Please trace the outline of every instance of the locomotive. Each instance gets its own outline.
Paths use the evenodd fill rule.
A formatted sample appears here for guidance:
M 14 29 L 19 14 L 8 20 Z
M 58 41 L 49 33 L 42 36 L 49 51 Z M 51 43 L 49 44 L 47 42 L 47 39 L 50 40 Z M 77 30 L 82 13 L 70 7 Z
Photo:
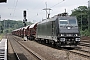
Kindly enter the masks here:
M 55 16 L 51 18 L 45 19 L 42 21 L 28 26 L 28 28 L 25 28 L 25 31 L 28 33 L 25 33 L 25 37 L 26 36 L 31 40 L 37 40 L 41 42 L 43 41 L 44 43 L 48 43 L 49 44 L 50 43 L 55 46 L 58 45 L 56 46 L 63 47 L 74 47 L 78 45 L 80 41 L 80 33 L 76 17 L 74 16 L 68 16 L 67 13 L 64 13 L 56 15 Z M 19 30 L 14 30 L 12 33 L 15 35 L 23 35 L 19 32 L 22 31 L 22 30 L 17 29 Z
M 47 19 L 37 24 L 36 37 L 38 40 L 44 40 L 45 43 L 51 43 L 53 45 L 57 45 L 61 47 L 66 47 L 71 46 L 69 47 L 76 46 L 79 44 L 80 40 L 80 34 L 78 25 L 77 20 L 75 16 L 67 16 L 66 13 L 63 13 L 63 15 L 59 14 L 49 19 Z

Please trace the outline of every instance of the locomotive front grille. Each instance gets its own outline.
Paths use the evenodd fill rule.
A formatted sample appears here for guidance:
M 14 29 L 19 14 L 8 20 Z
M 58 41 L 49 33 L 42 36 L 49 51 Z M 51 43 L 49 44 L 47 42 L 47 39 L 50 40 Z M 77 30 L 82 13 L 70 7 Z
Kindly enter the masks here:
M 66 36 L 73 36 L 73 34 L 66 34 Z
M 76 44 L 76 38 L 70 37 L 66 37 L 68 38 L 60 38 L 60 41 L 63 46 L 63 44 L 66 45 L 71 45 Z
M 67 44 L 71 44 L 75 43 L 75 39 L 73 38 L 69 39 L 71 38 L 67 39 L 66 39 L 65 43 Z
M 69 39 L 71 38 L 67 39 L 66 37 L 66 41 L 74 41 L 76 39 L 73 38 Z

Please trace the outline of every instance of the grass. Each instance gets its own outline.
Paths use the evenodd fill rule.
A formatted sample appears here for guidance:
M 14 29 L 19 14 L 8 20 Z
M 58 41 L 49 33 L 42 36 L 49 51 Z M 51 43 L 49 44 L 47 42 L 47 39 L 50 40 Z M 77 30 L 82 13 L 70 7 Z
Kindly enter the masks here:
M 4 34 L 0 34 L 0 41 L 2 39 L 3 35 Z

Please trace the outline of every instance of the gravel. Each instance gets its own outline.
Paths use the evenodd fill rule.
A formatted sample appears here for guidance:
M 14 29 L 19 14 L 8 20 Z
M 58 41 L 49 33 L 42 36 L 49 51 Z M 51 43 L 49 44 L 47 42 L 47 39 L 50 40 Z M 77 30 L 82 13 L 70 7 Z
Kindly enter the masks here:
M 46 46 L 42 44 L 40 44 L 34 41 L 22 41 L 22 43 L 37 53 L 43 57 L 47 60 L 90 60 L 90 59 L 85 58 L 81 56 L 76 55 L 68 52 L 69 51 L 65 51 L 61 49 L 60 51 L 60 49 L 56 49 L 48 46 Z

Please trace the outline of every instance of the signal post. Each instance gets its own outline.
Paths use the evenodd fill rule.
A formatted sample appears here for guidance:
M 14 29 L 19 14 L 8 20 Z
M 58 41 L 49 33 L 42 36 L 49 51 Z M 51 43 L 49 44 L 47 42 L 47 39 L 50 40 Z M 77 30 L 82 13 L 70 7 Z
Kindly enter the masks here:
M 23 18 L 24 27 L 26 27 L 26 21 L 27 23 L 26 14 L 26 9 L 25 11 L 24 9 L 23 14 L 24 20 Z M 24 41 L 27 41 L 27 37 L 25 35 L 25 28 L 24 30 Z

